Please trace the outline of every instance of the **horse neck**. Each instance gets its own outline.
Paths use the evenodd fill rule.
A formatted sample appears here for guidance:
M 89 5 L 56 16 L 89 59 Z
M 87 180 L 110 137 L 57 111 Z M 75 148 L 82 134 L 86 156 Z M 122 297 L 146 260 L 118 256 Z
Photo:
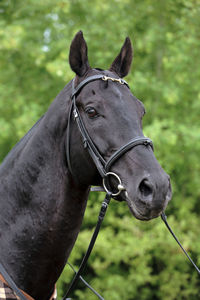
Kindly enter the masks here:
M 0 215 L 0 232 L 1 246 L 0 248 L 1 260 L 10 275 L 19 287 L 38 300 L 48 299 L 71 251 L 79 232 L 86 205 L 88 194 L 88 186 L 81 186 L 74 182 L 68 171 L 66 164 L 64 143 L 67 124 L 67 107 L 66 103 L 68 95 L 68 86 L 60 94 L 53 103 L 44 117 L 36 127 L 23 147 L 20 151 L 16 150 L 13 156 L 5 163 L 3 168 L 0 173 Z

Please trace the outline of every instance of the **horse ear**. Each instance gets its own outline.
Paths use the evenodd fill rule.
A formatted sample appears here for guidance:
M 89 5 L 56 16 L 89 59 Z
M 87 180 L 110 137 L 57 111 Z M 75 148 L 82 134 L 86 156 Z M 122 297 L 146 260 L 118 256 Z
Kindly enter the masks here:
M 88 60 L 87 51 L 87 45 L 85 40 L 84 39 L 82 31 L 79 31 L 75 36 L 72 42 L 70 47 L 69 60 L 70 65 L 72 70 L 79 76 L 83 76 L 88 70 L 90 68 Z
M 110 70 L 115 72 L 122 78 L 126 76 L 129 72 L 131 66 L 133 55 L 133 51 L 130 38 L 128 37 L 127 36 L 119 54 L 115 59 L 111 65 Z

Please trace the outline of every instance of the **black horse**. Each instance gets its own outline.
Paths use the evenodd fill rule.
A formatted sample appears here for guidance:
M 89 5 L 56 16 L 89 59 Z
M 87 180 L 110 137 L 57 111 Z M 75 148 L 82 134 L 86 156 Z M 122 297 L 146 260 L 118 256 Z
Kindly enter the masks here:
M 55 284 L 63 269 L 73 247 L 80 229 L 91 185 L 102 185 L 102 179 L 94 162 L 82 142 L 80 131 L 73 117 L 69 118 L 69 111 L 71 106 L 72 80 L 58 95 L 45 114 L 13 149 L 4 160 L 0 168 L 0 260 L 9 274 L 18 286 L 37 300 L 44 300 L 49 299 L 53 292 Z M 108 70 L 94 69 L 90 67 L 87 55 L 87 47 L 82 32 L 78 32 L 71 44 L 69 58 L 70 65 L 76 76 L 74 81 L 75 87 L 89 77 L 96 75 L 107 75 L 111 80 L 95 80 L 84 86 L 76 96 L 76 104 L 80 115 L 90 137 L 105 161 L 109 159 L 115 151 L 133 139 L 139 137 L 144 137 L 142 131 L 142 118 L 145 112 L 143 104 L 135 97 L 131 93 L 129 88 L 119 80 L 128 74 L 132 60 L 132 46 L 129 38 L 126 39 L 120 52 Z M 115 200 L 126 201 L 130 210 L 135 217 L 142 220 L 149 220 L 159 216 L 171 198 L 171 189 L 169 176 L 165 173 L 157 161 L 150 145 L 140 144 L 128 150 L 112 164 L 111 170 L 121 178 L 124 189 Z M 66 154 L 67 142 L 70 143 L 70 168 Z M 70 124 L 70 138 L 65 137 Z

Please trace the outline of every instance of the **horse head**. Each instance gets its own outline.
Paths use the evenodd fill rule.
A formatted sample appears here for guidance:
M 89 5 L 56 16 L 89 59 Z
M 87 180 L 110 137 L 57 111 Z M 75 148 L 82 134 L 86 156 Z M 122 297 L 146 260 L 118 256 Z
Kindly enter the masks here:
M 69 60 L 71 68 L 77 74 L 73 84 L 76 86 L 91 76 L 100 75 L 104 75 L 104 80 L 97 80 L 90 82 L 77 93 L 76 100 L 76 105 L 87 132 L 96 147 L 105 161 L 108 161 L 116 151 L 131 140 L 144 137 L 142 129 L 142 119 L 145 113 L 144 105 L 131 92 L 127 85 L 120 79 L 126 76 L 129 72 L 132 60 L 133 52 L 130 39 L 126 38 L 119 54 L 115 59 L 108 70 L 95 69 L 91 68 L 88 60 L 87 49 L 87 45 L 82 34 L 81 30 L 73 39 L 70 49 Z M 115 172 L 120 179 L 123 185 L 123 190 L 119 195 L 114 198 L 126 201 L 133 215 L 137 218 L 143 220 L 148 220 L 159 216 L 166 206 L 171 197 L 171 191 L 170 178 L 164 171 L 156 159 L 151 144 L 139 144 L 131 148 L 118 159 L 114 161 L 109 171 Z M 101 184 L 101 179 L 99 173 L 88 152 L 83 146 L 77 126 L 74 121 L 71 125 L 71 140 L 70 160 L 72 167 L 73 175 L 81 184 Z M 117 178 L 111 174 L 109 181 L 114 190 L 117 183 Z M 81 161 L 77 161 L 77 155 L 82 158 Z

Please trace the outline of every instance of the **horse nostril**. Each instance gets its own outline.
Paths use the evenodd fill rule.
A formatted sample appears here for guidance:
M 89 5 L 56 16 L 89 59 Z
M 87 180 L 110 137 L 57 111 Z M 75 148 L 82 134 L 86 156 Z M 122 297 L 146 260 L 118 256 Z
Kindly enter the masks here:
M 142 195 L 142 196 L 146 198 L 147 197 L 153 194 L 153 188 L 151 184 L 148 180 L 149 179 L 143 179 L 140 184 L 139 187 L 140 192 Z

